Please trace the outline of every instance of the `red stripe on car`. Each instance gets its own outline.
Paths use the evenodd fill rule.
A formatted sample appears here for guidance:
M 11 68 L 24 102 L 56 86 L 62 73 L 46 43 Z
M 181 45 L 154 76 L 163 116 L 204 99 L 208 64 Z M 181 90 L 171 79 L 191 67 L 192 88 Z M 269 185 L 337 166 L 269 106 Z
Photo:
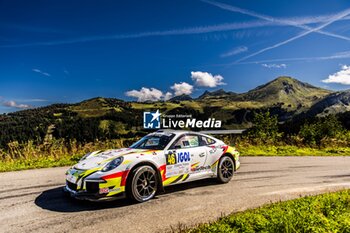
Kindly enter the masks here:
M 109 179 L 121 177 L 123 175 L 124 171 L 120 172 L 119 172 L 108 175 L 102 177 L 102 179 L 106 180 Z
M 162 181 L 166 180 L 165 174 L 166 170 L 165 172 L 166 166 L 167 165 L 163 165 L 159 167 L 159 171 L 161 172 L 164 171 L 162 175 Z
M 223 152 L 224 155 L 228 149 L 228 148 L 227 144 L 226 146 L 222 146 Z
M 121 185 L 121 186 L 125 186 L 126 184 L 127 177 L 130 171 L 131 170 L 128 170 L 124 171 L 124 172 L 122 176 Z

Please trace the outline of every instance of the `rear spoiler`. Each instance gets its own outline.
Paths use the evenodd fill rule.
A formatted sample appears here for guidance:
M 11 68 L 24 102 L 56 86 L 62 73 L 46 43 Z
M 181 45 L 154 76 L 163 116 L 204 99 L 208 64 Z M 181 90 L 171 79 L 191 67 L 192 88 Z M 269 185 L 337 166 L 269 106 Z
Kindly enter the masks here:
M 242 134 L 242 133 L 247 130 L 245 129 L 240 129 L 236 130 L 207 130 L 201 131 L 199 132 L 205 134 L 218 135 L 225 135 L 229 134 L 236 135 Z

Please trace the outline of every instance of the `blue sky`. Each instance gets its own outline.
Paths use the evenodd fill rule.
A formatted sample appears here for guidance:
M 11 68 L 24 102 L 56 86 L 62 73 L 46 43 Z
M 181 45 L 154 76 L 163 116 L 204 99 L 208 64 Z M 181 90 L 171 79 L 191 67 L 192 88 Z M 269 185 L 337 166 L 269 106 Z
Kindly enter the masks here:
M 345 0 L 303 1 L 242 0 L 236 1 L 185 0 L 169 1 L 70 1 L 66 0 L 54 1 L 36 0 L 30 1 L 0 0 L 0 113 L 9 112 L 29 107 L 42 106 L 58 102 L 71 103 L 98 96 L 119 98 L 127 100 L 161 100 L 182 94 L 200 95 L 204 90 L 215 90 L 220 88 L 236 92 L 244 92 L 281 75 L 291 76 L 314 85 L 334 90 L 349 89 L 350 82 L 350 2 Z

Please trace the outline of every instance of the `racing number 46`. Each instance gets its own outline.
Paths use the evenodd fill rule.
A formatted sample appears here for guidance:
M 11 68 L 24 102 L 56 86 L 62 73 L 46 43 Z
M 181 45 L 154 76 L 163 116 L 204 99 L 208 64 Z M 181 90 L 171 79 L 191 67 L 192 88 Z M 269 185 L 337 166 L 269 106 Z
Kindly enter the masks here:
M 171 152 L 170 151 L 167 155 L 167 157 L 166 161 L 167 165 L 172 165 L 176 164 L 176 154 Z

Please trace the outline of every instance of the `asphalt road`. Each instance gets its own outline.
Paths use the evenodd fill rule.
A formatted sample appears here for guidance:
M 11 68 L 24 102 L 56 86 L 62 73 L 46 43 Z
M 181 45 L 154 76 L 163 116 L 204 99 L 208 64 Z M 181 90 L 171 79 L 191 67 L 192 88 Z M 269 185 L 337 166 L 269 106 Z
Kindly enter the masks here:
M 85 232 L 164 232 L 176 227 L 180 224 L 190 225 L 209 221 L 226 214 L 259 206 L 266 203 L 296 198 L 301 196 L 320 193 L 347 188 L 350 188 L 350 157 L 241 157 L 242 166 L 230 183 L 221 185 L 212 180 L 204 180 L 166 188 L 167 192 L 146 203 L 138 204 L 131 204 L 124 200 L 115 201 L 107 203 L 92 203 L 72 200 L 63 196 L 61 190 L 64 183 L 64 175 L 66 168 L 57 168 L 30 170 L 16 172 L 0 173 L 0 232 Z

